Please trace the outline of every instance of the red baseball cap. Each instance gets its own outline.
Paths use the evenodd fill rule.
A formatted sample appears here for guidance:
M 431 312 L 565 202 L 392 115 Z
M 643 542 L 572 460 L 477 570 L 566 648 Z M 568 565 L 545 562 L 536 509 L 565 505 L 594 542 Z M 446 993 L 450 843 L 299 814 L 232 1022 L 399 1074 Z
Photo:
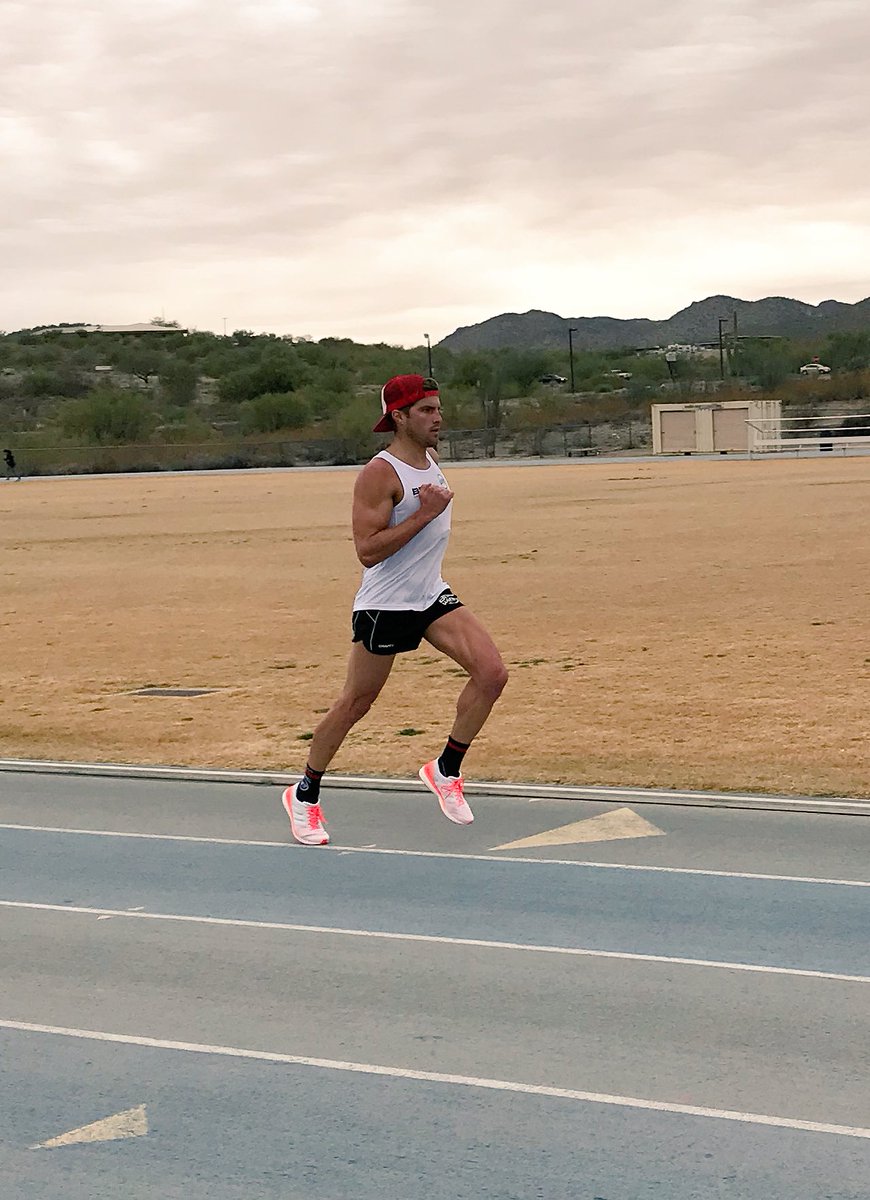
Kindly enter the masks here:
M 395 429 L 391 414 L 397 410 L 407 408 L 427 396 L 437 395 L 440 391 L 437 382 L 433 379 L 414 374 L 395 376 L 382 387 L 381 398 L 383 416 L 373 428 L 373 432 L 387 432 Z

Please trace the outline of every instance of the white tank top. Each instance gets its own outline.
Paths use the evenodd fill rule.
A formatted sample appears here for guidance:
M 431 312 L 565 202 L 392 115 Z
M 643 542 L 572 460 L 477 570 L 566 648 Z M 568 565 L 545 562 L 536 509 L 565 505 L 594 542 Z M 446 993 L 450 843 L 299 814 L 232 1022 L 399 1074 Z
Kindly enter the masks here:
M 361 585 L 354 601 L 353 610 L 422 611 L 429 607 L 448 586 L 441 576 L 442 562 L 450 534 L 452 501 L 445 510 L 423 528 L 407 543 L 392 555 L 371 567 L 364 568 Z M 411 467 L 385 450 L 374 456 L 385 460 L 395 470 L 403 489 L 402 497 L 392 510 L 389 526 L 395 527 L 419 509 L 418 490 L 424 484 L 448 486 L 439 466 L 427 452 L 429 467 L 422 469 Z

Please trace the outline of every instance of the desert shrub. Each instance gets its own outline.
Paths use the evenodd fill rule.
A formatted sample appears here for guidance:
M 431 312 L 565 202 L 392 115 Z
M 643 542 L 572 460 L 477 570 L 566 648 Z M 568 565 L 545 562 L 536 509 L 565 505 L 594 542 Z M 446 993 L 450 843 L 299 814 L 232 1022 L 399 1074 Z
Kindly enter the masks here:
M 242 432 L 247 433 L 267 433 L 285 429 L 294 429 L 303 427 L 308 421 L 310 416 L 309 407 L 304 398 L 291 392 L 278 392 L 258 395 L 242 403 L 239 408 Z
M 137 392 L 105 388 L 95 390 L 82 399 L 73 401 L 63 406 L 61 413 L 62 428 L 68 436 L 79 437 L 98 444 L 132 442 L 139 441 L 146 437 L 154 421 L 154 414 L 150 403 L 144 396 Z

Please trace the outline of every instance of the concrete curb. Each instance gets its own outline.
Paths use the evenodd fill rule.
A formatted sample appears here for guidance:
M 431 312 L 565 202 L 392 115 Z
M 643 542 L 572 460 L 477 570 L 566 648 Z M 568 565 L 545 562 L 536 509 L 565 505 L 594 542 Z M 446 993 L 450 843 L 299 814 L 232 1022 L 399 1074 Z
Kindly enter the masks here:
M 870 817 L 870 799 L 842 797 L 812 797 L 735 793 L 702 792 L 599 786 L 582 787 L 469 781 L 465 787 L 469 795 L 500 796 L 552 801 L 666 805 L 794 812 Z M 96 776 L 136 779 L 278 786 L 286 786 L 298 779 L 298 773 L 204 769 L 169 766 L 143 766 L 128 764 L 64 762 L 59 761 L 0 759 L 0 772 Z M 389 792 L 404 792 L 422 787 L 418 780 L 359 776 L 329 775 L 329 788 L 350 788 Z

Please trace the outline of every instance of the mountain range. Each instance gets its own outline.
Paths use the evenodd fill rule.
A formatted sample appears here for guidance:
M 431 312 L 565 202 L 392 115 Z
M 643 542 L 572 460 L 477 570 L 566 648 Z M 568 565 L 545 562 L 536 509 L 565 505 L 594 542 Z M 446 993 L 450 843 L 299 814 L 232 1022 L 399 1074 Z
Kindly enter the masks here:
M 870 297 L 853 304 L 829 300 L 813 305 L 785 297 L 768 297 L 755 302 L 719 295 L 695 302 L 666 320 L 622 319 L 603 316 L 566 318 L 550 312 L 534 310 L 521 314 L 505 313 L 472 326 L 460 327 L 441 341 L 440 345 L 456 353 L 505 348 L 565 348 L 570 330 L 574 330 L 573 343 L 578 350 L 638 349 L 677 344 L 719 341 L 719 318 L 727 319 L 728 336 L 733 330 L 733 316 L 736 311 L 739 335 L 772 336 L 813 339 L 835 332 L 870 329 Z

